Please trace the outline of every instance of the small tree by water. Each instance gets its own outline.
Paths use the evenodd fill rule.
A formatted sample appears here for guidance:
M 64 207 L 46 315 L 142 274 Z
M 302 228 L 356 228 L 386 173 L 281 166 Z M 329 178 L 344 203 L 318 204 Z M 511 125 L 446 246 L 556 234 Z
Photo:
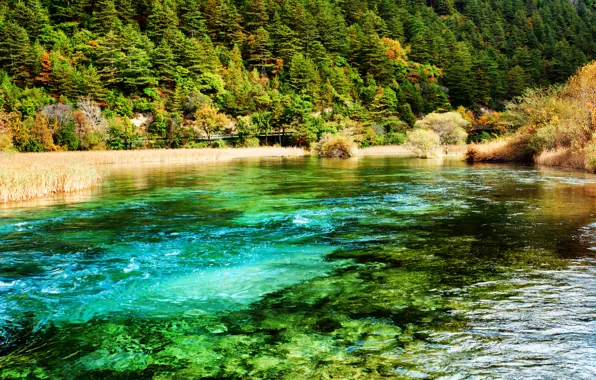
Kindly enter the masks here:
M 425 116 L 423 119 L 416 122 L 417 127 L 431 130 L 438 134 L 440 138 L 440 143 L 444 145 L 455 144 L 462 144 L 466 142 L 467 137 L 467 133 L 464 128 L 470 123 L 463 118 L 461 114 L 457 112 L 438 113 L 434 112 Z

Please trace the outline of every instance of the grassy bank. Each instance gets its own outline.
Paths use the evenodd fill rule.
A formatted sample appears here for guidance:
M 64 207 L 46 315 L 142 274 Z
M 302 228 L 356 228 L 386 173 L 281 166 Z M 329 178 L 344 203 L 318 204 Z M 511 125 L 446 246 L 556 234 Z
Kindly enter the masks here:
M 0 203 L 5 203 L 32 199 L 60 193 L 68 193 L 90 188 L 98 184 L 109 169 L 107 165 L 145 163 L 185 163 L 227 160 L 236 158 L 267 157 L 302 156 L 309 153 L 299 148 L 259 147 L 261 148 L 196 149 L 117 151 L 54 152 L 50 153 L 0 153 Z
M 467 157 L 469 161 L 486 162 L 533 162 L 537 164 L 591 171 L 596 171 L 596 62 L 592 62 L 582 68 L 562 86 L 528 91 L 515 102 L 509 105 L 507 114 L 514 131 L 501 140 L 483 144 L 474 144 L 468 147 Z

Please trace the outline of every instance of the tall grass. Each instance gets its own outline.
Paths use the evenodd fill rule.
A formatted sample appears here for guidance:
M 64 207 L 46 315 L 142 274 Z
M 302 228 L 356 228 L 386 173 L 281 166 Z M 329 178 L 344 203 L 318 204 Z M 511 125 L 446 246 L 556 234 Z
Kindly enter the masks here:
M 18 154 L 0 154 L 0 203 L 27 200 L 58 193 L 67 193 L 89 188 L 97 184 L 101 179 L 101 174 L 96 166 L 88 162 L 78 159 L 74 156 L 70 157 L 60 157 L 50 158 L 49 154 L 42 157 L 31 154 Z
M 117 151 L 52 152 L 48 153 L 0 153 L 0 203 L 22 201 L 54 194 L 72 192 L 90 188 L 98 184 L 109 169 L 109 165 L 148 163 L 185 163 L 226 160 L 237 158 L 299 156 L 307 154 L 303 149 L 295 148 L 262 147 L 258 148 L 200 149 Z

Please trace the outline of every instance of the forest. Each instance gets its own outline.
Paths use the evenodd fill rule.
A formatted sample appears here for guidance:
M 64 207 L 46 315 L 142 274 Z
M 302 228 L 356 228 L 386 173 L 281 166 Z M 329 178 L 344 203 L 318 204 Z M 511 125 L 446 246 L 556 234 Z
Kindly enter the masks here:
M 596 55 L 596 17 L 592 0 L 484 0 L 199 0 L 5 0 L 0 3 L 0 150 L 31 152 L 46 151 L 223 146 L 232 142 L 236 147 L 275 143 L 308 147 L 327 133 L 348 135 L 361 146 L 403 143 L 407 131 L 425 114 L 459 109 L 462 114 L 481 117 L 484 130 L 491 130 L 489 114 L 503 109 L 506 102 L 522 94 L 526 88 L 562 83 Z M 227 142 L 218 138 L 225 135 L 235 137 Z

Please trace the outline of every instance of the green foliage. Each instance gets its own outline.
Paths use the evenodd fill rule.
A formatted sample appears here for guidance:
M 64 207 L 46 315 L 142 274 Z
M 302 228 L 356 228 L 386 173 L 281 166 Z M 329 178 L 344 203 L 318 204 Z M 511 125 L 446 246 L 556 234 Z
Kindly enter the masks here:
M 54 135 L 54 143 L 65 148 L 69 151 L 75 151 L 79 149 L 80 142 L 75 130 L 73 122 L 68 122 L 61 126 L 58 130 Z
M 437 0 L 425 3 L 363 0 L 355 3 L 324 0 L 308 2 L 249 0 L 245 1 L 141 0 L 54 1 L 27 0 L 8 3 L 0 13 L 0 106 L 5 112 L 19 111 L 25 119 L 58 99 L 64 103 L 76 103 L 81 96 L 99 103 L 105 116 L 133 118 L 135 112 L 152 113 L 156 135 L 165 138 L 175 118 L 179 127 L 193 124 L 197 109 L 209 103 L 231 120 L 249 116 L 258 132 L 267 135 L 276 130 L 293 135 L 294 143 L 307 145 L 319 140 L 324 127 L 313 115 L 344 115 L 365 125 L 381 125 L 385 131 L 362 127 L 355 138 L 360 144 L 387 143 L 387 133 L 405 133 L 408 128 L 395 129 L 388 126 L 398 120 L 412 128 L 423 114 L 448 111 L 461 105 L 478 111 L 480 106 L 500 110 L 505 102 L 524 93 L 525 89 L 565 81 L 581 65 L 596 57 L 596 11 L 594 7 L 562 1 L 515 2 L 464 0 Z

